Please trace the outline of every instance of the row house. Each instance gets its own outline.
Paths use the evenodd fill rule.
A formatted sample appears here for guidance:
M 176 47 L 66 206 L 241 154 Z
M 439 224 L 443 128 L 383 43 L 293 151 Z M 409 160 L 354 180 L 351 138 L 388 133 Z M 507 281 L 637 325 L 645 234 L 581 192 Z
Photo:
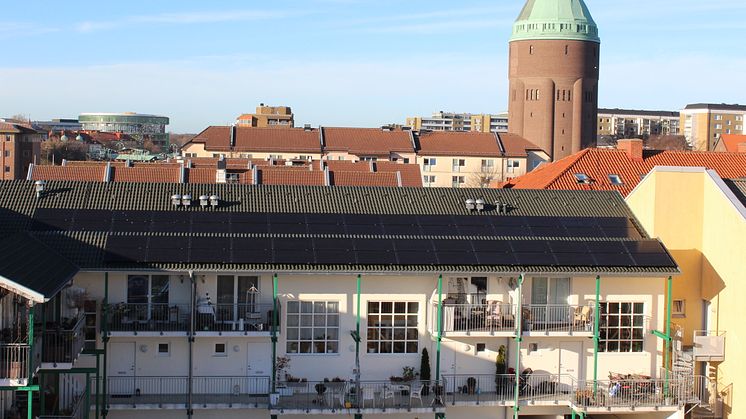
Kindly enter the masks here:
M 66 400 L 81 401 L 87 417 L 221 417 L 338 416 L 410 418 L 428 415 L 477 418 L 639 415 L 652 418 L 682 417 L 687 410 L 703 405 L 707 377 L 670 372 L 670 285 L 680 270 L 661 242 L 648 236 L 619 194 L 613 192 L 343 187 L 156 183 L 50 182 L 15 181 L 0 183 L 3 315 L 12 324 L 28 319 L 13 341 L 29 348 L 25 366 L 2 368 L 4 406 L 28 417 L 70 413 Z M 59 321 L 40 328 L 61 333 L 82 314 L 83 346 L 64 351 L 64 359 L 35 359 L 38 317 Z M 182 199 L 186 193 L 216 197 L 202 202 Z M 41 351 L 56 345 L 41 341 Z

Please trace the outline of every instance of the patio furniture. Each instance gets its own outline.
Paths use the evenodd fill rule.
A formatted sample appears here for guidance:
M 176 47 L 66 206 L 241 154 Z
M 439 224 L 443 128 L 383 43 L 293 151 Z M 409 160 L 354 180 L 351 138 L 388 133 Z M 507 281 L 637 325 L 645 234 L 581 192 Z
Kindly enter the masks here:
M 412 399 L 416 399 L 419 400 L 421 407 L 423 403 L 422 400 L 422 392 L 424 388 L 423 384 L 420 385 L 420 386 L 415 389 L 412 389 L 410 393 L 410 406 L 411 404 Z
M 581 307 L 577 307 L 573 315 L 573 323 L 575 327 L 579 326 L 584 327 L 590 323 L 592 310 L 590 306 L 585 306 Z
M 375 395 L 376 391 L 375 387 L 367 386 L 363 386 L 362 389 L 362 407 L 365 408 L 365 404 L 366 400 L 368 400 L 372 401 L 373 405 L 374 408 L 375 406 Z

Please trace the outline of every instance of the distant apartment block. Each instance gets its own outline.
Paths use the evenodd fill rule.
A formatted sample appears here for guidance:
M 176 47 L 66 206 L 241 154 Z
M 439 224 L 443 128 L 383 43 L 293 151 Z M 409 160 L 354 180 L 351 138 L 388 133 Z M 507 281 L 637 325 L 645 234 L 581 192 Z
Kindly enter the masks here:
M 645 137 L 657 135 L 679 135 L 680 131 L 680 113 L 671 111 L 659 111 L 619 109 L 598 109 L 598 136 L 615 136 L 618 138 L 628 138 Z
M 0 122 L 0 179 L 4 180 L 25 179 L 29 165 L 39 160 L 40 154 L 40 143 L 44 139 L 44 135 L 25 124 L 21 124 L 4 122 Z
M 714 151 L 721 136 L 725 134 L 744 134 L 744 118 L 746 114 L 746 105 L 730 104 L 714 104 L 701 103 L 688 105 L 681 112 L 680 123 L 683 128 L 683 134 L 689 143 L 695 150 L 706 151 Z
M 430 131 L 465 131 L 488 132 L 508 132 L 508 116 L 507 112 L 494 115 L 487 114 L 452 113 L 440 111 L 434 113 L 429 117 L 422 116 L 408 117 L 406 125 L 417 131 L 425 130 Z
M 71 118 L 67 119 L 63 118 L 57 118 L 46 121 L 33 121 L 32 125 L 35 129 L 48 132 L 53 131 L 78 131 L 82 130 L 82 124 L 76 119 Z
M 148 139 L 165 151 L 170 145 L 169 136 L 165 128 L 169 123 L 169 118 L 162 116 L 126 112 L 124 113 L 84 113 L 80 115 L 78 119 L 82 126 L 82 130 L 87 131 L 95 131 L 126 134 L 138 141 L 143 142 Z
M 262 103 L 257 107 L 255 114 L 243 114 L 238 117 L 236 121 L 237 125 L 245 127 L 274 128 L 294 128 L 294 116 L 290 107 L 286 106 L 268 106 Z

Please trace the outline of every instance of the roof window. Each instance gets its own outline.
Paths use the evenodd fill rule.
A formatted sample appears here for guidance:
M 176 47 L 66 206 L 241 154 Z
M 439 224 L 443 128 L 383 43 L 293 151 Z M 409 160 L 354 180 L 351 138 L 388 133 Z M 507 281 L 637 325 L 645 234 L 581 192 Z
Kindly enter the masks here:
M 583 184 L 588 183 L 590 183 L 590 178 L 584 173 L 575 173 L 574 175 L 576 179 L 577 183 Z
M 612 185 L 621 185 L 624 183 L 623 182 L 620 175 L 616 174 L 609 174 L 608 177 L 609 180 Z

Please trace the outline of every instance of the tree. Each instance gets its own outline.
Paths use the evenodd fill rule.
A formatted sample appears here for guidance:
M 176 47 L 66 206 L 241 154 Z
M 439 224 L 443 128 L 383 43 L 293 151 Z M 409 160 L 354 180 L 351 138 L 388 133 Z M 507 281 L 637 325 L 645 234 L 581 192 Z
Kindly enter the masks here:
M 41 147 L 41 155 L 42 161 L 48 164 L 56 163 L 59 164 L 63 159 L 68 160 L 87 160 L 87 145 L 76 141 L 68 141 L 64 142 L 57 139 L 52 139 L 42 142 Z
M 501 182 L 503 179 L 502 175 L 499 169 L 494 166 L 482 166 L 480 171 L 472 173 L 467 180 L 467 186 L 473 188 L 489 188 L 491 184 L 495 181 Z
M 674 135 L 653 135 L 646 141 L 646 145 L 650 148 L 656 150 L 689 150 L 689 146 L 684 136 Z
M 426 348 L 423 348 L 421 357 L 420 374 L 420 379 L 424 385 L 423 390 L 423 395 L 429 395 L 429 384 L 431 377 L 430 363 L 429 358 L 429 354 Z

